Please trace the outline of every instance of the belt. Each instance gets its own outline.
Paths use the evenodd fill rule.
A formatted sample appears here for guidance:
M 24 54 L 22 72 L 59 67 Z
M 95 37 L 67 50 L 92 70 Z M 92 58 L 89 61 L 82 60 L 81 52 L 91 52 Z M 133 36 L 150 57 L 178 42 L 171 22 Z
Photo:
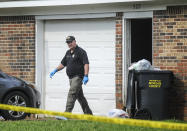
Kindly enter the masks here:
M 73 75 L 75 76 L 68 76 L 70 80 L 71 79 L 75 77 L 79 77 L 83 79 L 83 76 L 77 75 Z

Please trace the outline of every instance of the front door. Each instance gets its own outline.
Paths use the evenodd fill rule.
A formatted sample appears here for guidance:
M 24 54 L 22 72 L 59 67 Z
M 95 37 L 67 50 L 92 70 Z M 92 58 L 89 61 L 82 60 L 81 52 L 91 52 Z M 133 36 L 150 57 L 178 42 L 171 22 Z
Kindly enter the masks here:
M 125 26 L 124 31 L 124 86 L 123 90 L 125 98 L 124 101 L 125 102 L 127 94 L 126 87 L 127 87 L 128 77 L 128 69 L 131 65 L 132 63 L 137 62 L 140 60 L 145 59 L 151 62 L 152 64 L 152 17 L 148 18 L 144 18 L 144 16 L 142 15 L 136 15 L 135 17 L 131 16 L 128 18 L 124 19 Z M 147 14 L 146 12 L 145 14 Z M 139 18 L 136 18 L 137 17 Z

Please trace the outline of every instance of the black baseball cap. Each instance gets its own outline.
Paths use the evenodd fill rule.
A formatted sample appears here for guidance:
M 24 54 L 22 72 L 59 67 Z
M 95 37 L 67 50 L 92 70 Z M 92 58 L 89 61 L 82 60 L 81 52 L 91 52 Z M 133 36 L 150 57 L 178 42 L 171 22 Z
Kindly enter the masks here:
M 66 43 L 71 43 L 74 39 L 75 41 L 75 37 L 73 36 L 68 36 L 66 39 Z

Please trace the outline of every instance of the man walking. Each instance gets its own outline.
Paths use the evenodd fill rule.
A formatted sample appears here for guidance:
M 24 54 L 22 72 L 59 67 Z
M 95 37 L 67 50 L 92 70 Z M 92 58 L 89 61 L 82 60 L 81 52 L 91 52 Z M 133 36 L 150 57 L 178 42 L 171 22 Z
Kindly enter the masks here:
M 66 39 L 66 43 L 67 43 L 69 48 L 70 48 L 66 53 L 58 67 L 51 72 L 50 74 L 50 78 L 52 78 L 56 72 L 60 71 L 61 70 L 65 67 L 66 67 L 66 72 L 69 78 L 70 86 L 66 105 L 66 109 L 65 112 L 72 112 L 76 100 L 78 100 L 81 106 L 84 113 L 87 114 L 92 114 L 92 113 L 91 109 L 90 109 L 86 99 L 84 96 L 82 88 L 82 83 L 85 84 L 87 83 L 89 79 L 88 80 L 89 66 L 89 62 L 86 51 L 84 50 L 76 44 L 76 41 L 74 36 L 68 36 Z

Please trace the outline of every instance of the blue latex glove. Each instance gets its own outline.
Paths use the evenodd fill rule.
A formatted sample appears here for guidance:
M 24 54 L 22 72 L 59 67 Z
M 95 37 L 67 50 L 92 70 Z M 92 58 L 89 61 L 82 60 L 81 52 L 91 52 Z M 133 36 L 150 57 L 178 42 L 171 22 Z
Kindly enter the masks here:
M 51 79 L 54 75 L 54 74 L 59 70 L 55 69 L 50 73 L 50 77 Z
M 82 82 L 83 82 L 84 85 L 86 85 L 88 81 L 89 80 L 87 75 L 85 75 Z

